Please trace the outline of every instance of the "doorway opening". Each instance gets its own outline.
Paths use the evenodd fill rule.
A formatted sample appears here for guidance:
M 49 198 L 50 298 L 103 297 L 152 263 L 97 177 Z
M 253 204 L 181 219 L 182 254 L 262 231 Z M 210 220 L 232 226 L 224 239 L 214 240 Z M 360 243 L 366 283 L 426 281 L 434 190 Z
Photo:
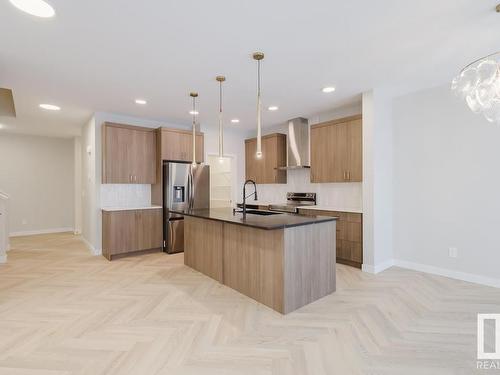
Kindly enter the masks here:
M 226 156 L 220 159 L 218 155 L 208 155 L 208 163 L 210 166 L 210 208 L 220 208 L 233 207 L 234 201 L 235 167 L 235 161 L 233 156 Z

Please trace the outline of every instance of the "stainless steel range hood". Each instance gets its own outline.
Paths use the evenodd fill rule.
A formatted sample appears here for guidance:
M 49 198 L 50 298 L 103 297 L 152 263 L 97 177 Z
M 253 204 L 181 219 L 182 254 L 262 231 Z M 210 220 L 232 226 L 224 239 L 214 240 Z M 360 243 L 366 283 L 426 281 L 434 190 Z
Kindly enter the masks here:
M 308 120 L 304 118 L 296 118 L 288 121 L 287 124 L 288 131 L 287 138 L 287 166 L 278 168 L 279 170 L 297 169 L 310 168 L 309 157 L 309 131 Z

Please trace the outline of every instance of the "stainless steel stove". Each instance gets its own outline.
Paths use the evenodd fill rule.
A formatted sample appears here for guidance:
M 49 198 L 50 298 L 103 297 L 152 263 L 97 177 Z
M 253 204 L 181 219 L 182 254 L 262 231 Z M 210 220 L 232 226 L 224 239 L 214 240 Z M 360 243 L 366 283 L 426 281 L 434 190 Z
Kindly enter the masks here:
M 287 201 L 283 204 L 275 204 L 269 205 L 269 210 L 271 211 L 291 213 L 298 213 L 298 207 L 305 206 L 311 206 L 316 205 L 316 193 L 302 193 L 288 192 L 286 197 Z

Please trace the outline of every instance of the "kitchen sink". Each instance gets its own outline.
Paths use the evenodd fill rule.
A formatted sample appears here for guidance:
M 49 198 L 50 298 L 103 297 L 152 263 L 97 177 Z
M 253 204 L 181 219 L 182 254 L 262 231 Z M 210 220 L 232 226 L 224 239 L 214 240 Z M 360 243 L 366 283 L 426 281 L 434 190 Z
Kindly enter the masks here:
M 280 212 L 267 211 L 261 210 L 256 210 L 252 209 L 248 210 L 247 208 L 246 213 L 248 214 L 265 216 L 276 215 L 283 214 Z M 237 211 L 237 213 L 242 213 L 242 211 Z

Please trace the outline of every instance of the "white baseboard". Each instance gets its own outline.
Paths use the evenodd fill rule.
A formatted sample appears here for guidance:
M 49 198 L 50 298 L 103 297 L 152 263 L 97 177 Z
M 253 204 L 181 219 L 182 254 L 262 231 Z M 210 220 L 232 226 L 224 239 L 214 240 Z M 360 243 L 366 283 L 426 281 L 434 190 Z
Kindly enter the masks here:
M 34 235 L 46 234 L 57 233 L 68 232 L 72 232 L 75 230 L 71 227 L 65 227 L 61 228 L 55 228 L 40 230 L 28 231 L 10 232 L 9 237 L 29 236 Z
M 375 274 L 379 273 L 393 266 L 394 266 L 394 261 L 395 260 L 391 259 L 384 262 L 374 265 L 363 264 L 362 267 L 362 271 L 365 272 Z
M 376 274 L 385 270 L 393 266 L 441 276 L 482 285 L 500 288 L 500 279 L 491 278 L 482 276 L 433 266 L 400 260 L 391 259 L 382 263 L 380 263 L 374 266 L 366 264 L 362 264 L 362 271 L 369 273 Z
M 5 254 L 1 254 L 0 257 L 0 264 L 6 263 L 7 261 L 7 255 Z
M 102 251 L 101 249 L 97 249 L 88 241 L 82 236 L 80 236 L 80 238 L 90 251 L 92 255 L 98 256 L 102 255 Z
M 489 286 L 493 287 L 500 288 L 500 279 L 496 279 L 473 274 L 456 271 L 437 267 L 428 265 L 411 262 L 400 260 L 394 260 L 394 265 L 398 267 L 404 268 L 427 273 L 432 274 L 448 277 L 454 279 Z

